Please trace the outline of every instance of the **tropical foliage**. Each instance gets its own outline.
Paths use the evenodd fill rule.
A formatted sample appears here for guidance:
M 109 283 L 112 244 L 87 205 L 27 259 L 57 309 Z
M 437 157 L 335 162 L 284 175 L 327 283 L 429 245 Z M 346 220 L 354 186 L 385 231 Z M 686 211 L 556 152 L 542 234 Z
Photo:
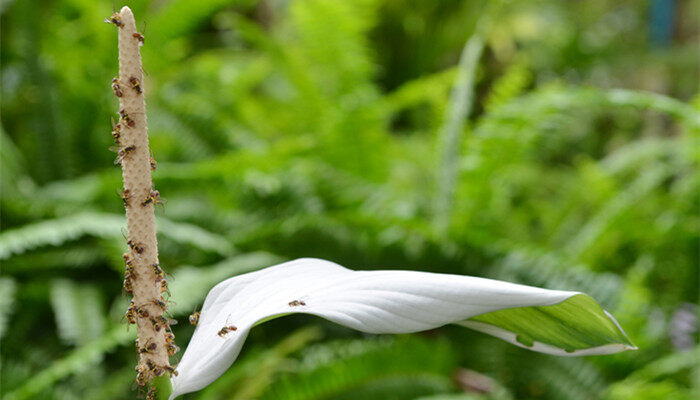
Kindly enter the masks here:
M 145 82 L 151 145 L 158 164 L 153 180 L 168 203 L 158 211 L 160 260 L 171 274 L 172 314 L 181 322 L 173 329 L 182 348 L 194 330 L 185 320 L 217 281 L 297 257 L 323 257 L 356 269 L 399 268 L 475 275 L 557 289 L 585 291 L 615 315 L 639 350 L 612 356 L 568 359 L 533 353 L 481 334 L 450 325 L 425 334 L 390 337 L 363 335 L 307 315 L 271 321 L 252 330 L 245 349 L 231 369 L 208 388 L 184 399 L 611 399 L 690 399 L 698 394 L 697 338 L 700 170 L 697 34 L 698 2 L 616 1 L 565 2 L 528 0 L 495 5 L 477 1 L 307 0 L 172 1 L 129 4 L 143 25 Z M 116 72 L 116 33 L 101 21 L 113 11 L 111 2 L 27 0 L 1 3 L 2 82 L 0 283 L 1 393 L 3 399 L 133 399 L 134 334 L 121 320 L 128 301 L 121 294 L 124 215 L 119 196 L 121 173 L 113 164 L 109 119 L 118 110 L 109 85 Z M 476 32 L 483 46 L 475 57 L 460 57 L 465 43 Z M 456 103 L 458 90 L 473 94 L 471 102 Z M 675 7 L 676 18 L 670 26 L 663 7 Z

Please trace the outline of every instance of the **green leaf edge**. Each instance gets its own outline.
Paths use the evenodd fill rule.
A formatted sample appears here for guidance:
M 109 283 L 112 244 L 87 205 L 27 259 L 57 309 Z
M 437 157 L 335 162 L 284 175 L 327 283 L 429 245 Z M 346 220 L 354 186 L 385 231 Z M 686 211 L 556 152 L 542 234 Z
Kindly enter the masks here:
M 494 326 L 514 334 L 518 343 L 527 348 L 533 347 L 535 342 L 555 347 L 569 353 L 614 344 L 622 345 L 631 350 L 637 349 L 616 321 L 591 297 L 585 294 L 577 294 L 555 305 L 511 308 L 488 313 L 472 317 L 467 321 L 474 321 Z

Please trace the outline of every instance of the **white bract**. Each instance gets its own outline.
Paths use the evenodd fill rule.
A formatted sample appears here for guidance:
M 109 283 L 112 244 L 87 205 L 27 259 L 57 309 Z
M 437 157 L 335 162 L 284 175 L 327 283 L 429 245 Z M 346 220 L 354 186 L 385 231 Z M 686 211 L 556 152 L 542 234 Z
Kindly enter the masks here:
M 551 290 L 474 277 L 411 271 L 354 271 L 328 261 L 317 259 L 300 259 L 231 278 L 216 285 L 207 295 L 196 330 L 177 368 L 179 375 L 172 378 L 173 397 L 204 388 L 224 373 L 236 359 L 251 328 L 259 323 L 292 313 L 312 314 L 361 332 L 392 334 L 417 332 L 455 323 L 490 334 L 519 346 L 543 353 L 570 356 L 614 353 L 634 348 L 617 322 L 590 297 L 578 292 Z M 224 327 L 235 327 L 224 334 L 219 335 Z

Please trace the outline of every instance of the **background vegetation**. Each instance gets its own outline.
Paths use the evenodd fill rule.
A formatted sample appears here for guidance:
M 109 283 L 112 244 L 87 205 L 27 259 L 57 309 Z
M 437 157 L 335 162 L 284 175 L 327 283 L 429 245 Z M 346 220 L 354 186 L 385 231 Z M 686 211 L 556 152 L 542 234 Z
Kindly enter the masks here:
M 159 166 L 153 179 L 168 203 L 158 212 L 161 261 L 172 275 L 171 288 L 178 344 L 184 348 L 193 330 L 185 320 L 213 284 L 226 277 L 301 256 L 323 257 L 353 268 L 403 268 L 476 275 L 553 288 L 587 291 L 615 315 L 641 350 L 612 356 L 565 359 L 527 352 L 485 335 L 449 326 L 425 334 L 390 337 L 370 337 L 309 317 L 293 316 L 255 328 L 239 360 L 219 381 L 186 399 L 611 399 L 691 399 L 700 391 L 697 340 L 700 171 L 699 157 L 698 36 L 700 9 L 698 1 L 516 1 L 497 7 L 482 1 L 312 0 L 176 0 L 129 2 L 147 39 L 143 49 L 151 145 Z M 111 1 L 1 1 L 2 80 L 0 285 L 1 393 L 4 399 L 133 399 L 134 334 L 121 321 L 127 303 L 121 292 L 124 209 L 116 193 L 122 179 L 111 152 L 110 117 L 116 118 L 117 104 L 109 86 L 117 71 L 115 30 L 101 21 L 113 12 Z M 475 62 L 459 62 L 461 50 L 479 21 L 484 54 Z M 449 99 L 454 82 L 473 97 L 473 107 Z M 475 71 L 473 83 L 456 79 L 460 75 Z

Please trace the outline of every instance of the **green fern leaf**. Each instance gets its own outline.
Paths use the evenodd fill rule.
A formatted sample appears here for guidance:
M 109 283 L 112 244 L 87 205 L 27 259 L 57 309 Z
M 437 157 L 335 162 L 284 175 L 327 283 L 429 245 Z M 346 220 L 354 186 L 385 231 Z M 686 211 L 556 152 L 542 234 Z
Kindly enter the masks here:
M 7 394 L 2 400 L 21 400 L 29 398 L 41 392 L 58 381 L 86 369 L 102 360 L 105 353 L 111 351 L 118 346 L 130 344 L 136 336 L 136 330 L 128 330 L 122 324 L 108 328 L 102 336 L 85 344 L 79 346 L 65 357 L 54 362 L 47 368 L 34 375 L 15 390 Z M 175 315 L 190 314 L 197 303 L 203 299 L 210 288 L 223 279 L 234 275 L 251 271 L 272 263 L 277 263 L 280 259 L 266 253 L 253 253 L 237 256 L 208 268 L 183 267 L 175 273 L 170 286 L 173 301 L 168 310 Z
M 59 338 L 66 343 L 74 345 L 88 342 L 100 336 L 105 328 L 105 323 L 102 298 L 96 287 L 88 285 L 79 285 L 69 280 L 62 279 L 51 282 L 50 297 L 54 312 Z
M 124 218 L 113 214 L 97 213 L 89 213 L 77 214 L 52 220 L 39 222 L 8 231 L 0 235 L 0 259 L 5 259 L 14 254 L 20 254 L 38 247 L 49 245 L 57 246 L 85 235 L 90 235 L 105 238 L 119 238 L 122 234 L 122 228 L 124 224 Z M 171 221 L 160 217 L 157 222 L 163 228 L 159 232 L 164 236 L 181 243 L 191 244 L 203 250 L 215 252 L 224 256 L 230 255 L 233 251 L 229 243 L 222 237 L 190 224 Z
M 11 278 L 4 277 L 0 279 L 0 340 L 4 335 L 8 326 L 8 320 L 14 308 L 14 298 L 17 287 L 16 282 Z
M 377 385 L 386 384 L 395 389 L 402 385 L 411 390 L 417 390 L 421 387 L 430 387 L 433 392 L 450 390 L 449 373 L 454 364 L 453 355 L 447 342 L 422 339 L 415 336 L 405 336 L 396 338 L 383 337 L 373 340 L 364 340 L 344 341 L 313 346 L 305 351 L 295 374 L 286 374 L 271 385 L 261 398 L 268 400 L 274 399 L 303 400 L 349 397 L 355 396 L 359 390 L 366 390 L 365 394 L 375 390 Z
M 101 237 L 119 237 L 124 222 L 122 217 L 107 214 L 83 213 L 57 219 L 39 222 L 4 232 L 0 236 L 0 259 L 5 259 L 14 254 L 20 254 L 41 246 L 50 245 L 58 246 L 68 241 L 74 240 L 86 234 Z
M 519 62 L 512 65 L 505 74 L 494 83 L 488 96 L 484 103 L 485 110 L 490 113 L 497 107 L 508 102 L 513 99 L 521 95 L 524 90 L 532 82 L 532 74 L 526 62 Z

